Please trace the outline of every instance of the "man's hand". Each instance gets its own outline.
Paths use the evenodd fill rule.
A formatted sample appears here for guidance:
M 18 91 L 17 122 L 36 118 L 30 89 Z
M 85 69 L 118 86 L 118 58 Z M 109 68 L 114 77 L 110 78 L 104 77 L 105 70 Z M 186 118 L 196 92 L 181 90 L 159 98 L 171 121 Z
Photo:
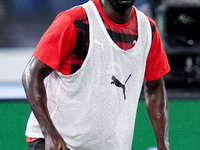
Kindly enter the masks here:
M 55 134 L 57 135 L 51 136 L 49 135 L 45 137 L 45 150 L 69 150 L 67 147 L 67 145 L 63 139 L 59 134 Z

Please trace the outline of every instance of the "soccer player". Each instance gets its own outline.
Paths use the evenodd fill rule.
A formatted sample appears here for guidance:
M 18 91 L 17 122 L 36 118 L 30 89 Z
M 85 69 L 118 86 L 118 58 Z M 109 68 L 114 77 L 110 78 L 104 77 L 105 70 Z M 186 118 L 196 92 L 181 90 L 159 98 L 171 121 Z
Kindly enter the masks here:
M 30 150 L 101 150 L 131 150 L 137 106 L 141 90 L 143 84 L 147 110 L 155 133 L 158 150 L 169 150 L 168 135 L 168 102 L 164 84 L 163 77 L 170 69 L 166 55 L 163 49 L 159 33 L 155 22 L 133 7 L 134 0 L 94 0 L 65 11 L 59 14 L 55 19 L 52 24 L 42 37 L 29 62 L 24 71 L 22 79 L 24 87 L 32 112 L 28 121 L 26 132 L 27 140 Z

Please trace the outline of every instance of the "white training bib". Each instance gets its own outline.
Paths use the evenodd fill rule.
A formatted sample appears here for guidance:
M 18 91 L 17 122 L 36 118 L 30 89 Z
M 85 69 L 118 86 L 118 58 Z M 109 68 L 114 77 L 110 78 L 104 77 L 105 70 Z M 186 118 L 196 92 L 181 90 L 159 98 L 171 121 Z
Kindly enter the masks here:
M 137 42 L 133 48 L 125 51 L 120 48 L 112 41 L 93 2 L 90 1 L 83 5 L 83 6 L 87 14 L 89 22 L 89 28 L 90 42 L 88 54 L 81 68 L 74 74 L 65 76 L 55 70 L 46 80 L 46 87 L 49 112 L 53 122 L 71 150 L 131 150 L 134 128 L 137 106 L 143 82 L 146 64 L 146 60 L 151 46 L 151 31 L 150 24 L 146 16 L 140 12 L 136 10 L 137 16 L 139 37 Z M 26 132 L 26 135 L 30 137 L 43 137 L 41 130 L 37 121 L 32 113 L 29 119 Z

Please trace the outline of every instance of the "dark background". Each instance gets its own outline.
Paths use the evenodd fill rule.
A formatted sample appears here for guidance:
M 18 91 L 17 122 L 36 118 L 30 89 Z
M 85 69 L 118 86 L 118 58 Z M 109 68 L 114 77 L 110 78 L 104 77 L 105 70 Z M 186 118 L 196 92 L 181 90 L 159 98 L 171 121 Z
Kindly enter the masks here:
M 144 12 L 155 20 L 159 28 L 165 50 L 167 54 L 171 68 L 171 72 L 165 76 L 166 85 L 169 97 L 170 98 L 192 98 L 196 99 L 200 98 L 200 60 L 200 18 L 199 20 L 200 12 L 200 6 L 195 4 L 186 5 L 185 3 L 175 4 L 171 3 L 167 4 L 159 0 L 153 0 L 149 1 L 141 0 L 136 0 L 135 5 L 137 8 Z M 35 47 L 44 33 L 58 13 L 77 5 L 82 4 L 88 0 L 0 0 L 0 50 L 7 48 Z

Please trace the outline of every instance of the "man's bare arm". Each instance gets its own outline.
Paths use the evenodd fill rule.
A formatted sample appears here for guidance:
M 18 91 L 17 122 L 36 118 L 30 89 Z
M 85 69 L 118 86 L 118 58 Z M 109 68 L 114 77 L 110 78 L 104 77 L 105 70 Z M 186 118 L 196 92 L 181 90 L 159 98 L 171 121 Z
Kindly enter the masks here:
M 32 57 L 26 67 L 23 73 L 22 77 L 22 81 L 27 97 L 27 99 L 32 110 L 34 114 L 40 125 L 43 134 L 45 139 L 45 149 L 48 150 L 58 150 L 62 149 L 63 150 L 67 150 L 66 144 L 56 129 L 50 117 L 49 112 L 47 108 L 47 100 L 46 91 L 44 85 L 44 79 L 54 70 L 34 57 Z
M 146 106 L 149 117 L 152 124 L 157 142 L 157 144 L 158 150 L 169 150 L 168 131 L 169 118 L 168 109 L 168 101 L 164 83 L 164 81 L 163 76 L 162 78 L 152 81 L 144 81 L 144 90 Z

